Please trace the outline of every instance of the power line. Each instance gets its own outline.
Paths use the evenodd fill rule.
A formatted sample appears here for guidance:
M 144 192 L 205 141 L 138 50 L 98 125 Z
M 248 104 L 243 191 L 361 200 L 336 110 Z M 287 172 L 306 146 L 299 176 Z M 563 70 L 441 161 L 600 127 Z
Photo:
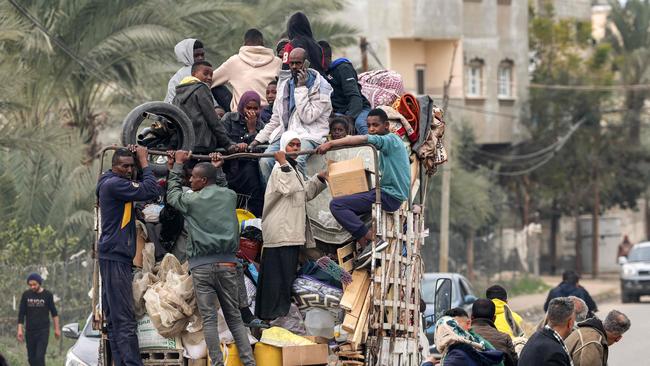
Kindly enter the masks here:
M 650 84 L 634 84 L 622 85 L 624 84 L 616 85 L 576 85 L 554 84 L 550 84 L 530 83 L 529 86 L 532 89 L 566 90 L 589 91 L 637 91 L 650 90 Z

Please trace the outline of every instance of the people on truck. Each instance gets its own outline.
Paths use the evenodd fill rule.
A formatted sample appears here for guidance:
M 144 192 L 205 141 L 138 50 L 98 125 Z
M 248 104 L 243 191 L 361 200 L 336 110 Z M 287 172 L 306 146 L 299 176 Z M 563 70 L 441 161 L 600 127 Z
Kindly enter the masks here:
M 261 217 L 263 208 L 264 190 L 261 180 L 258 159 L 253 159 L 241 158 L 228 161 L 224 167 L 228 181 L 228 186 L 238 194 L 251 197 L 249 199 L 238 202 L 239 206 L 247 206 L 239 208 L 246 208 L 257 217 Z M 242 94 L 236 111 L 227 113 L 221 121 L 229 138 L 236 143 L 250 144 L 254 139 L 259 131 L 265 127 L 260 117 L 260 108 L 261 98 L 257 92 L 250 90 Z
M 471 321 L 471 330 L 489 342 L 496 349 L 505 353 L 504 362 L 504 366 L 516 366 L 518 362 L 518 357 L 511 337 L 507 334 L 499 331 L 494 324 L 496 307 L 492 301 L 488 299 L 478 299 L 472 304 Z
M 293 49 L 300 48 L 306 50 L 307 58 L 309 60 L 311 68 L 319 73 L 324 75 L 325 70 L 323 52 L 320 46 L 314 38 L 308 17 L 303 12 L 295 12 L 288 20 L 286 33 L 289 41 L 284 46 L 282 60 L 283 64 L 282 69 L 290 69 L 290 62 L 289 57 Z
M 329 124 L 328 119 L 331 112 L 331 103 L 330 96 L 332 88 L 322 75 L 315 70 L 305 67 L 306 51 L 301 48 L 294 48 L 289 57 L 291 72 L 281 72 L 277 88 L 277 96 L 271 119 L 264 129 L 258 133 L 251 146 L 269 142 L 270 145 L 265 152 L 275 152 L 280 150 L 280 139 L 283 133 L 290 131 L 296 132 L 300 137 L 303 150 L 314 149 L 324 141 L 329 132 Z M 261 172 L 264 182 L 268 181 L 274 162 L 274 158 L 264 158 L 259 160 Z M 305 174 L 307 155 L 297 157 L 298 169 L 301 173 Z
M 107 327 L 112 357 L 116 365 L 142 365 L 136 331 L 136 323 L 132 285 L 133 279 L 132 265 L 136 252 L 136 232 L 134 202 L 151 200 L 162 195 L 162 191 L 148 164 L 146 147 L 129 146 L 129 148 L 116 150 L 112 158 L 112 168 L 101 175 L 96 190 L 99 202 L 101 222 L 101 235 L 98 242 L 98 253 L 101 278 L 102 304 Z M 135 152 L 139 166 L 142 170 L 143 176 L 141 181 L 135 181 L 136 164 L 132 153 Z
M 524 333 L 522 327 L 522 317 L 508 307 L 508 295 L 506 289 L 499 285 L 492 285 L 486 291 L 486 298 L 490 299 L 495 305 L 495 312 L 496 316 L 495 323 L 496 328 L 501 332 L 506 333 L 512 338 L 523 336 Z
M 277 78 L 268 83 L 266 90 L 266 100 L 268 104 L 264 106 L 260 113 L 260 117 L 263 123 L 266 124 L 270 121 L 273 111 L 273 106 L 276 98 L 277 92 Z
M 550 301 L 547 313 L 547 323 L 542 330 L 535 332 L 530 338 L 522 350 L 519 359 L 519 364 L 529 366 L 557 365 L 568 366 L 573 364 L 564 341 L 572 331 L 575 321 L 574 304 L 572 300 L 566 297 L 560 297 Z
M 227 182 L 221 168 L 224 160 L 216 158 L 212 163 L 203 162 L 195 165 L 190 178 L 191 191 L 183 192 L 182 185 L 183 164 L 191 158 L 189 152 L 180 150 L 174 153 L 174 166 L 169 175 L 167 198 L 168 204 L 180 211 L 186 219 L 190 240 L 187 246 L 187 255 L 198 308 L 203 320 L 203 332 L 213 366 L 223 364 L 223 357 L 220 347 L 219 332 L 217 326 L 218 310 L 221 309 L 238 349 L 240 359 L 245 366 L 255 365 L 252 350 L 244 324 L 240 308 L 244 307 L 241 290 L 243 275 L 242 265 L 236 257 L 239 245 L 239 226 L 235 211 L 237 198 L 235 192 L 227 188 Z
M 348 136 L 344 138 L 327 142 L 318 147 L 318 153 L 323 154 L 335 146 L 358 145 L 368 143 L 374 146 L 379 152 L 379 166 L 381 177 L 380 181 L 382 209 L 388 212 L 395 212 L 409 196 L 410 186 L 410 164 L 407 150 L 399 137 L 389 131 L 389 123 L 386 113 L 380 109 L 374 109 L 369 112 L 367 123 L 369 135 Z M 375 189 L 369 191 L 335 198 L 330 202 L 330 211 L 338 223 L 350 233 L 364 249 L 357 259 L 357 266 L 364 266 L 370 263 L 371 245 L 368 245 L 369 241 L 374 240 L 374 234 L 361 220 L 360 216 L 371 212 L 376 196 Z M 383 240 L 378 240 L 376 244 L 376 250 L 381 251 L 389 245 Z
M 191 75 L 191 67 L 196 62 L 205 61 L 205 50 L 202 42 L 193 38 L 189 38 L 181 41 L 175 45 L 174 50 L 177 60 L 184 65 L 169 79 L 167 91 L 164 101 L 171 104 L 176 93 L 176 88 L 181 82 L 185 78 Z
M 30 288 L 22 294 L 19 305 L 18 323 L 16 336 L 19 342 L 25 341 L 27 350 L 28 362 L 30 366 L 45 366 L 45 357 L 49 339 L 50 331 L 50 324 L 49 317 L 51 316 L 54 323 L 54 334 L 56 339 L 60 338 L 61 332 L 58 313 L 54 301 L 53 294 L 49 291 L 42 287 L 43 278 L 37 273 L 30 273 L 27 278 L 27 284 Z
M 624 333 L 628 331 L 631 325 L 630 319 L 624 314 L 616 310 L 612 310 L 607 315 L 604 321 L 594 317 L 578 324 L 576 329 L 567 337 L 565 343 L 573 362 L 573 366 L 607 366 L 608 356 L 609 347 L 621 340 Z
M 341 139 L 351 134 L 351 126 L 350 122 L 347 117 L 343 116 L 335 116 L 330 118 L 330 122 L 329 126 L 330 130 L 329 136 L 330 140 L 336 140 Z
M 192 122 L 195 134 L 195 144 L 191 151 L 198 153 L 207 153 L 212 152 L 217 148 L 227 149 L 229 152 L 233 152 L 246 149 L 247 145 L 243 143 L 236 144 L 230 140 L 213 107 L 211 94 L 208 85 L 211 84 L 213 68 L 211 64 L 206 61 L 200 61 L 192 65 L 192 75 L 182 80 L 180 84 L 176 87 L 176 96 L 174 97 L 173 104 L 182 109 Z
M 256 315 L 263 320 L 272 320 L 286 315 L 289 311 L 291 300 L 291 290 L 296 274 L 300 249 L 304 246 L 311 247 L 315 246 L 306 212 L 306 202 L 314 198 L 326 188 L 326 173 L 322 172 L 307 181 L 297 170 L 297 161 L 286 154 L 301 151 L 301 140 L 295 131 L 287 131 L 281 137 L 280 150 L 275 152 L 276 161 L 266 188 L 262 220 L 263 248 L 256 300 Z
M 588 313 L 587 317 L 591 319 L 598 310 L 596 304 L 587 290 L 579 284 L 580 276 L 576 271 L 568 270 L 562 273 L 562 281 L 558 286 L 550 290 L 544 305 L 544 311 L 547 310 L 549 302 L 553 299 L 559 297 L 575 296 L 584 300 L 588 308 Z
M 333 111 L 334 113 L 351 117 L 354 121 L 354 126 L 357 134 L 368 135 L 367 118 L 371 106 L 366 97 L 362 94 L 356 71 L 350 60 L 346 58 L 338 58 L 332 62 L 332 49 L 330 45 L 327 41 L 322 40 L 318 42 L 323 51 L 325 63 L 325 75 L 333 90 L 331 98 Z
M 275 54 L 274 50 L 264 46 L 263 34 L 258 29 L 248 29 L 244 36 L 244 44 L 239 50 L 238 54 L 232 56 L 220 66 L 214 70 L 212 78 L 212 87 L 227 84 L 231 86 L 233 96 L 230 105 L 231 112 L 237 110 L 240 98 L 244 92 L 252 90 L 261 95 L 262 104 L 267 104 L 265 90 L 269 83 L 276 78 L 280 70 L 282 62 Z

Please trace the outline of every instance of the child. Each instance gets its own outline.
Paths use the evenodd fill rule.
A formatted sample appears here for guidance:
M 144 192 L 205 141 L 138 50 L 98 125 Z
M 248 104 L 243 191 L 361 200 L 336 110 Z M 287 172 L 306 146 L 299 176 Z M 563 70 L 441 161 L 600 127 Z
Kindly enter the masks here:
M 333 147 L 368 143 L 374 145 L 379 152 L 380 158 L 379 167 L 381 174 L 381 201 L 382 209 L 388 212 L 395 212 L 409 196 L 410 186 L 410 166 L 408 154 L 404 145 L 398 136 L 389 132 L 389 122 L 386 113 L 380 109 L 374 109 L 369 112 L 367 121 L 369 135 L 349 136 L 322 144 L 317 149 L 320 154 L 324 154 Z M 364 249 L 357 259 L 360 267 L 367 265 L 370 261 L 371 247 L 367 242 L 373 239 L 372 233 L 364 224 L 359 216 L 371 212 L 372 205 L 375 201 L 375 189 L 369 191 L 335 198 L 330 202 L 330 211 L 335 218 L 357 241 Z M 387 243 L 380 239 L 376 244 L 376 250 L 381 251 L 387 247 Z
M 349 135 L 351 131 L 350 127 L 350 123 L 347 117 L 341 116 L 337 116 L 330 118 L 330 122 L 329 126 L 330 130 L 330 140 L 336 140 L 341 139 Z
M 176 106 L 183 110 L 192 122 L 195 134 L 195 143 L 192 149 L 193 152 L 199 154 L 212 152 L 216 148 L 224 148 L 231 152 L 246 149 L 247 145 L 243 144 L 235 145 L 229 138 L 215 111 L 212 96 L 208 86 L 212 81 L 212 65 L 205 61 L 200 61 L 193 64 L 191 70 L 191 76 L 184 78 L 176 88 L 176 93 L 172 103 Z
M 287 131 L 281 136 L 280 151 L 275 152 L 275 163 L 266 189 L 262 222 L 262 229 L 264 242 L 256 301 L 256 315 L 263 320 L 271 320 L 284 316 L 288 313 L 291 301 L 291 288 L 296 276 L 300 248 L 306 243 L 313 244 L 313 239 L 306 215 L 306 202 L 316 197 L 326 186 L 326 172 L 322 172 L 308 180 L 304 179 L 302 174 L 298 173 L 294 158 L 286 156 L 286 153 L 297 152 L 301 150 L 301 142 L 298 134 L 293 131 Z
M 262 109 L 261 114 L 261 118 L 262 122 L 266 125 L 271 118 L 273 111 L 273 105 L 276 98 L 277 92 L 277 79 L 272 81 L 267 85 L 266 90 L 266 98 L 268 105 Z

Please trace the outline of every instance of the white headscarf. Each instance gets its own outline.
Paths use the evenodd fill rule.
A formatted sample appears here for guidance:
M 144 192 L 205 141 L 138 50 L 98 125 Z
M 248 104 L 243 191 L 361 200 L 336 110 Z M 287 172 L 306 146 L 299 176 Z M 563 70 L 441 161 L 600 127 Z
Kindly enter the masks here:
M 285 131 L 282 135 L 280 141 L 280 150 L 286 152 L 286 147 L 292 140 L 296 139 L 300 139 L 300 136 L 294 131 Z

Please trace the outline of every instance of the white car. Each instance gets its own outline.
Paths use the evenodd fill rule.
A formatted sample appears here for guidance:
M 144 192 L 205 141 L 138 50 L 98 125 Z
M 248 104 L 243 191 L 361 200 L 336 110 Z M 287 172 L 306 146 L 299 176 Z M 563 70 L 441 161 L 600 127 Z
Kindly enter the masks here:
M 618 261 L 621 266 L 621 295 L 623 303 L 635 302 L 639 302 L 641 296 L 646 295 L 650 295 L 650 242 L 643 242 L 633 246 L 627 257 L 619 257 Z

